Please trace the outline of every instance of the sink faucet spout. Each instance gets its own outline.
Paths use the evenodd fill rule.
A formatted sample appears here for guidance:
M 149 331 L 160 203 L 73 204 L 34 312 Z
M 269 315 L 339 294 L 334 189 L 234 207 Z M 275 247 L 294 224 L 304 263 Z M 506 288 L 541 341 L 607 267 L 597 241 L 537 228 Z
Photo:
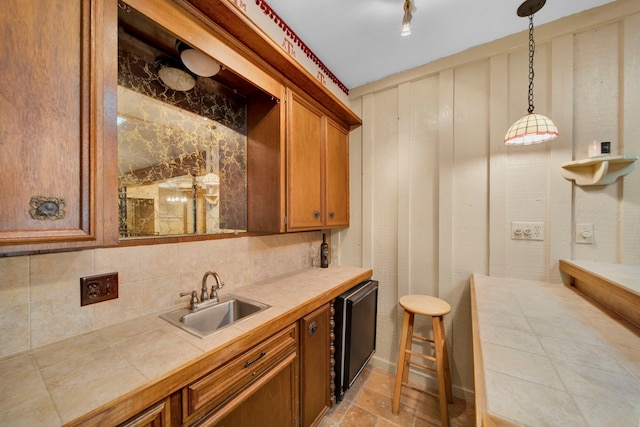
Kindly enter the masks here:
M 215 272 L 211 271 L 207 271 L 204 275 L 202 281 L 202 295 L 206 295 L 208 299 L 217 302 L 218 300 L 217 290 L 222 288 L 224 286 L 224 282 L 221 280 L 219 275 Z M 207 280 L 209 276 L 213 276 L 216 281 L 216 285 L 213 285 L 211 289 L 211 294 L 207 296 Z M 201 300 L 204 298 L 203 296 Z

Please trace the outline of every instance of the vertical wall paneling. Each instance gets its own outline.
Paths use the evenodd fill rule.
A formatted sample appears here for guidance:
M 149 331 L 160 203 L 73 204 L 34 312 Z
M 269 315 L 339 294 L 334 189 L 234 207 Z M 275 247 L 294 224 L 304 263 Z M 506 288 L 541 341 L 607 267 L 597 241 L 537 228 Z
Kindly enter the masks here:
M 611 140 L 613 154 L 640 154 L 640 79 L 640 1 L 618 0 L 607 5 L 536 27 L 534 111 L 551 117 L 558 127 L 561 136 L 547 143 L 523 147 L 504 147 L 503 138 L 508 126 L 527 112 L 528 62 L 526 31 L 351 90 L 354 107 L 362 103 L 362 247 L 349 243 L 348 249 L 362 252 L 362 265 L 373 268 L 374 276 L 381 281 L 378 347 L 373 363 L 394 371 L 400 327 L 396 300 L 405 289 L 440 297 L 450 302 L 453 311 L 445 318 L 455 393 L 468 399 L 473 390 L 471 335 L 468 283 L 470 272 L 559 283 L 558 259 L 566 258 L 640 264 L 640 167 L 609 186 L 579 187 L 559 174 L 562 163 L 587 158 L 587 145 L 594 140 Z M 511 241 L 511 221 L 544 221 L 546 234 L 543 241 Z M 595 243 L 591 245 L 575 244 L 575 223 L 594 223 Z M 412 374 L 412 381 L 426 378 L 417 368 Z
M 572 197 L 572 183 L 562 177 L 560 172 L 562 164 L 572 160 L 573 132 L 573 61 L 573 34 L 567 34 L 553 39 L 551 58 L 552 67 L 551 86 L 551 117 L 559 130 L 559 137 L 550 142 L 551 146 L 549 161 L 549 203 L 547 211 L 546 236 L 549 242 L 549 253 L 547 259 L 548 282 L 559 283 L 561 279 L 558 265 L 560 259 L 566 259 L 571 257 L 571 243 L 573 238 L 571 201 Z
M 441 296 L 452 304 L 452 311 L 449 316 L 454 337 L 452 355 L 455 368 L 452 372 L 452 377 L 457 384 L 461 384 L 466 388 L 472 387 L 472 383 L 465 380 L 472 375 L 472 365 L 467 357 L 471 350 L 471 325 L 469 320 L 470 306 L 468 279 L 471 273 L 487 274 L 489 263 L 489 170 L 489 61 L 485 60 L 458 67 L 454 72 L 454 155 L 452 185 L 453 205 L 453 225 L 452 229 L 454 266 L 451 287 L 447 289 L 441 289 Z
M 344 229 L 332 230 L 332 261 L 347 265 L 362 265 L 363 255 L 363 185 L 363 125 L 350 132 L 349 139 L 349 165 L 350 177 L 349 181 L 350 207 L 350 226 Z M 361 117 L 363 116 L 363 106 L 362 97 L 350 103 L 350 108 Z
M 454 143 L 454 69 L 442 70 L 439 76 L 439 109 L 438 176 L 438 292 L 433 295 L 450 301 L 453 310 L 454 302 L 449 299 L 454 285 L 453 278 L 454 261 L 453 256 L 453 216 L 454 210 L 453 203 L 454 197 L 453 193 Z M 453 367 L 455 356 L 456 346 L 455 333 L 452 327 L 452 315 L 447 315 L 445 319 L 445 325 L 452 369 L 452 376 L 456 378 L 456 371 L 457 367 Z M 452 379 L 452 383 L 459 384 L 458 378 Z
M 379 289 L 377 340 L 384 342 L 376 353 L 386 360 L 394 360 L 397 356 L 397 346 L 392 344 L 397 342 L 396 322 L 398 309 L 398 256 L 398 206 L 398 110 L 399 104 L 398 87 L 377 93 L 373 98 L 373 119 L 369 124 L 373 127 L 372 138 L 369 142 L 372 153 L 371 193 L 373 202 L 371 206 L 372 228 L 372 267 L 378 280 L 385 285 Z
M 373 158 L 374 107 L 374 96 L 370 94 L 364 96 L 362 100 L 362 117 L 363 121 L 362 130 L 362 244 L 361 248 L 362 267 L 371 268 L 373 264 L 373 257 L 372 253 L 373 249 L 373 210 L 374 200 L 373 196 L 374 190 L 372 181 L 374 173 Z
M 453 208 L 452 212 L 453 222 L 453 257 L 458 267 L 453 272 L 464 274 L 467 279 L 472 272 L 488 272 L 488 189 L 489 111 L 489 61 L 482 61 L 458 68 L 454 74 L 454 105 L 453 118 L 454 130 L 452 192 Z
M 454 76 L 453 69 L 440 72 L 439 83 L 439 99 L 440 103 L 439 120 L 439 146 L 438 161 L 439 175 L 438 202 L 439 211 L 438 216 L 439 225 L 438 230 L 438 279 L 439 289 L 450 289 L 453 269 L 453 226 L 452 222 L 453 214 L 453 196 L 452 192 L 454 149 L 453 115 L 454 103 L 453 96 Z M 439 291 L 435 296 L 441 296 Z
M 508 234 L 505 233 L 505 227 L 509 226 L 507 216 L 507 148 L 504 142 L 504 137 L 508 128 L 511 124 L 508 120 L 508 80 L 507 76 L 508 70 L 508 57 L 505 53 L 490 57 L 490 91 L 489 95 L 490 121 L 490 130 L 489 201 L 489 209 L 491 213 L 489 221 L 489 242 L 490 256 L 489 275 L 501 277 L 506 276 L 507 245 Z
M 548 205 L 549 153 L 553 148 L 554 141 L 544 143 L 519 147 L 508 147 L 507 181 L 508 214 L 504 232 L 507 236 L 507 252 L 506 273 L 507 277 L 518 277 L 535 280 L 545 280 L 547 276 L 547 266 L 546 259 L 549 240 L 537 241 L 510 240 L 511 222 L 541 222 L 548 223 Z M 508 76 L 509 84 L 508 104 L 510 118 L 509 125 L 528 112 L 528 80 L 529 76 L 528 65 L 528 47 L 524 46 L 522 50 L 509 54 L 509 69 Z M 535 61 L 534 102 L 535 112 L 550 116 L 549 71 L 549 45 L 541 42 L 536 42 Z
M 594 141 L 611 141 L 611 153 L 618 153 L 618 70 L 618 23 L 613 23 L 575 34 L 574 61 L 574 157 L 581 158 L 587 157 L 587 145 Z M 576 187 L 574 193 L 574 223 L 592 223 L 594 230 L 594 244 L 576 244 L 573 256 L 577 259 L 595 259 L 606 262 L 617 262 L 618 258 L 617 234 L 619 209 L 618 203 L 610 203 L 618 199 L 618 186 L 621 184 L 617 182 L 608 186 Z
M 411 272 L 410 281 L 410 291 L 435 296 L 438 292 L 438 169 L 439 107 L 439 76 L 435 75 L 418 80 L 412 81 L 410 94 L 411 98 L 410 125 L 410 154 L 406 168 L 411 171 L 409 200 L 410 218 L 409 234 L 411 239 L 409 250 L 411 259 L 409 266 Z
M 412 84 L 408 82 L 399 85 L 397 89 L 398 97 L 398 108 L 397 112 L 398 122 L 397 161 L 397 223 L 395 227 L 397 231 L 397 282 L 396 301 L 400 296 L 409 294 L 413 292 L 410 282 L 412 277 L 411 264 L 411 253 L 410 248 L 412 235 L 411 230 L 411 214 L 409 209 L 412 172 L 409 165 L 409 159 L 411 155 L 411 112 L 410 95 L 412 88 Z M 396 324 L 401 324 L 403 310 L 398 307 L 395 318 Z M 392 343 L 397 343 L 394 348 L 399 348 L 399 338 L 397 330 Z
M 621 55 L 623 63 L 622 67 L 623 71 L 623 109 L 622 148 L 621 153 L 640 155 L 640 103 L 640 82 L 638 78 L 640 74 L 640 13 L 627 17 L 623 22 L 623 40 L 622 49 L 625 55 Z M 636 236 L 640 236 L 640 167 L 636 166 L 636 170 L 623 178 L 623 196 L 621 200 L 622 208 L 622 215 L 620 228 L 621 232 L 622 256 L 618 261 L 624 264 L 640 264 L 640 245 Z
M 411 178 L 413 172 L 410 167 L 411 147 L 411 112 L 410 95 L 412 88 L 412 83 L 403 83 L 398 88 L 398 163 L 397 167 L 398 173 L 397 186 L 398 202 L 397 207 L 398 211 L 397 236 L 398 241 L 397 262 L 398 274 L 397 278 L 398 284 L 397 297 L 408 294 L 412 291 L 410 284 L 412 277 L 410 266 L 412 254 L 410 248 L 412 236 L 411 228 L 410 196 L 412 183 Z M 399 322 L 402 310 L 398 310 L 399 314 L 397 318 Z

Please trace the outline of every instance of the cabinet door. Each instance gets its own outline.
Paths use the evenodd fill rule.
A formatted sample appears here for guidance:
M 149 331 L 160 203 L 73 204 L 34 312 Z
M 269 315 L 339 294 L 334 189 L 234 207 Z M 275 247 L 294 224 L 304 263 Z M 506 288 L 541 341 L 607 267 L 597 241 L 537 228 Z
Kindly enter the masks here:
M 184 397 L 185 423 L 190 423 L 208 413 L 217 414 L 230 410 L 228 402 L 241 401 L 244 394 L 246 389 L 250 388 L 253 383 L 266 376 L 268 371 L 286 355 L 298 349 L 298 337 L 297 324 L 294 324 L 254 347 L 235 357 L 231 361 L 184 388 Z
M 328 118 L 326 124 L 325 154 L 326 164 L 325 172 L 326 180 L 326 196 L 325 223 L 327 227 L 347 227 L 349 224 L 349 165 L 348 134 L 346 130 Z
M 260 378 L 238 394 L 221 409 L 199 421 L 194 427 L 207 427 L 211 426 L 230 427 L 243 427 L 257 425 L 265 426 L 294 427 L 298 425 L 298 363 L 297 351 L 293 351 L 285 357 Z
M 321 227 L 323 219 L 321 213 L 323 209 L 322 202 L 322 168 L 323 164 L 322 153 L 322 113 L 313 107 L 295 93 L 290 91 L 288 99 L 287 134 L 287 226 L 287 230 L 317 229 Z
M 169 407 L 170 409 L 169 400 L 168 398 L 162 401 L 124 423 L 119 426 L 121 427 L 166 427 L 170 426 Z
M 301 349 L 301 421 L 303 427 L 316 425 L 328 409 L 330 404 L 330 307 L 328 303 L 301 319 L 300 337 Z
M 115 141 L 116 116 L 115 111 L 116 45 L 103 36 L 107 27 L 116 33 L 117 9 L 116 5 L 105 7 L 102 1 L 66 0 L 41 0 L 35 1 L 5 0 L 0 18 L 3 37 L 2 62 L 3 75 L 0 81 L 0 148 L 0 182 L 4 184 L 3 199 L 0 208 L 0 252 L 93 246 L 117 241 L 117 226 L 115 220 L 110 224 L 112 235 L 104 241 L 103 224 L 108 214 L 117 215 L 117 184 L 115 167 L 104 169 L 103 164 L 115 165 L 117 156 Z M 112 203 L 106 208 L 103 199 L 112 196 Z

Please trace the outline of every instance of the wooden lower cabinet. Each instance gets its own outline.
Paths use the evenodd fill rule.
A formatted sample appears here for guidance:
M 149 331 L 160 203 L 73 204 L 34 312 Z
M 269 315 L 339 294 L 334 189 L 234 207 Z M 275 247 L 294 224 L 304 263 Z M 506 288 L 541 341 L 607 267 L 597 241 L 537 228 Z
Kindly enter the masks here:
M 298 334 L 297 323 L 290 326 L 183 389 L 183 403 L 184 425 L 203 427 L 208 426 L 240 426 L 255 425 L 256 420 L 260 420 L 258 425 L 276 427 L 297 426 L 299 417 L 298 342 Z
M 227 403 L 224 407 L 199 421 L 193 426 L 202 427 L 208 426 L 241 427 L 256 425 L 268 427 L 294 427 L 298 425 L 297 372 L 297 354 L 295 352 L 288 355 L 262 377 Z
M 273 427 L 304 427 L 317 425 L 331 405 L 332 383 L 332 366 L 333 308 L 331 303 L 327 303 L 220 366 L 216 367 L 196 380 L 176 390 L 171 394 L 121 424 L 113 423 L 129 411 L 133 401 L 144 398 L 144 392 L 128 400 L 121 406 L 114 406 L 81 421 L 71 424 L 76 426 L 115 425 L 122 427 L 207 427 L 211 426 L 240 427 L 250 426 Z
M 304 427 L 316 425 L 322 418 L 330 406 L 330 305 L 326 304 L 300 320 L 301 378 L 301 425 Z

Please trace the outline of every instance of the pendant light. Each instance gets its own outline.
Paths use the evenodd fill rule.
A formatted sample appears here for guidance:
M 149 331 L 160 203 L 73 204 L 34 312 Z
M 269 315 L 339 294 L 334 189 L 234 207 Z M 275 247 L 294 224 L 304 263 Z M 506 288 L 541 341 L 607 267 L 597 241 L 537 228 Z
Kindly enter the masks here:
M 407 36 L 411 34 L 411 25 L 412 17 L 413 5 L 411 0 L 405 0 L 403 8 L 404 10 L 404 14 L 402 24 L 401 36 Z
M 518 16 L 523 17 L 529 16 L 529 65 L 528 114 L 524 116 L 514 123 L 508 130 L 504 141 L 506 145 L 527 145 L 540 143 L 552 140 L 558 136 L 558 132 L 557 128 L 551 119 L 543 115 L 534 113 L 533 93 L 534 79 L 534 70 L 533 65 L 534 59 L 535 45 L 533 35 L 533 15 L 544 6 L 546 0 L 526 0 L 517 10 Z

